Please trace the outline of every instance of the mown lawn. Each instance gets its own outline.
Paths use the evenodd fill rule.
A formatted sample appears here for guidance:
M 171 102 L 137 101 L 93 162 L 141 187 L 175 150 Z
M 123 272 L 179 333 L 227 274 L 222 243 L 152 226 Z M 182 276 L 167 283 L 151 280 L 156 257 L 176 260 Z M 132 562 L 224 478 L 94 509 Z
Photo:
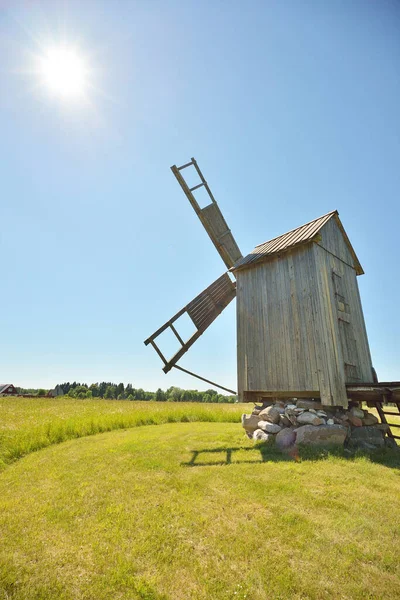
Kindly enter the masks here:
M 398 559 L 400 504 L 400 460 L 397 451 L 383 451 L 370 457 L 320 452 L 285 458 L 267 446 L 256 446 L 245 438 L 239 422 L 169 422 L 184 405 L 161 404 L 163 424 L 115 431 L 70 440 L 30 454 L 7 466 L 0 475 L 0 600 L 96 600 L 115 599 L 170 600 L 365 599 L 400 598 L 400 568 Z M 242 407 L 228 405 L 203 407 L 187 405 L 186 421 L 194 420 L 193 410 L 204 408 L 231 420 Z M 114 403 L 106 410 L 128 411 L 146 412 L 153 420 L 151 403 Z M 70 423 L 78 416 L 76 405 L 64 399 L 53 416 Z M 44 404 L 41 426 L 53 422 L 50 405 Z M 20 427 L 29 429 L 30 418 L 26 413 Z M 37 414 L 30 425 L 39 428 Z M 9 419 L 18 431 L 18 420 Z M 30 409 L 36 414 L 37 404 Z

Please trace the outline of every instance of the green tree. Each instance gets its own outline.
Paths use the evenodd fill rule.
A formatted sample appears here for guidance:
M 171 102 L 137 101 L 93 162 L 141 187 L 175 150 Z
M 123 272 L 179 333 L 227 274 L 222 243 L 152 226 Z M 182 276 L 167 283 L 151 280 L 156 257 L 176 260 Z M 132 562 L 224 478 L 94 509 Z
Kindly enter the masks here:
M 109 399 L 114 399 L 115 397 L 115 386 L 111 385 L 108 385 L 106 389 L 104 394 L 104 398 Z
M 164 391 L 160 388 L 158 388 L 155 394 L 155 400 L 158 401 L 164 401 L 166 400 L 166 396 Z
M 91 383 L 89 390 L 91 391 L 92 395 L 92 397 L 98 397 L 99 395 L 99 389 L 97 383 L 93 383 L 92 385 Z

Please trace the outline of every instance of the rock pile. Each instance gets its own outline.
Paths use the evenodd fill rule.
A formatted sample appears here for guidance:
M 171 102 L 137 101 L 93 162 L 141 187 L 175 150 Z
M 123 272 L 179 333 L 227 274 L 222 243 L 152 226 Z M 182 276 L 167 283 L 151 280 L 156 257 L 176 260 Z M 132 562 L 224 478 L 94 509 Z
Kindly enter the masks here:
M 381 424 L 376 416 L 363 409 L 355 402 L 350 403 L 349 409 L 334 407 L 323 407 L 318 401 L 305 399 L 292 399 L 288 401 L 265 402 L 262 406 L 256 406 L 250 415 L 242 414 L 242 425 L 250 439 L 261 441 L 274 441 L 278 448 L 283 450 L 291 448 L 296 445 L 310 445 L 314 446 L 345 445 L 351 448 L 357 448 L 371 450 L 390 444 L 393 440 L 385 437 L 389 428 L 387 424 Z

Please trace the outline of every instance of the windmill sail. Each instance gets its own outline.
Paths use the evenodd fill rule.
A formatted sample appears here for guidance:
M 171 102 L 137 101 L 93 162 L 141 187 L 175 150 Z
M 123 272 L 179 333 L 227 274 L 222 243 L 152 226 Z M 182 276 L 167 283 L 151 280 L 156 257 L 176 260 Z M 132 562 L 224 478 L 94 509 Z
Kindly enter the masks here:
M 171 169 L 182 188 L 216 248 L 228 269 L 230 269 L 242 256 L 235 240 L 204 177 L 197 164 L 196 160 L 193 157 L 190 162 L 180 167 L 172 166 Z M 201 182 L 190 189 L 180 171 L 191 166 L 195 167 Z M 203 208 L 200 207 L 193 193 L 197 189 L 204 186 L 211 200 L 210 204 Z
M 225 273 L 204 290 L 189 303 L 147 339 L 144 341 L 145 345 L 151 344 L 159 355 L 164 364 L 163 370 L 166 374 L 178 361 L 233 299 L 236 295 L 236 284 L 232 282 L 228 274 Z M 170 328 L 180 343 L 181 347 L 175 355 L 169 359 L 165 358 L 155 341 L 158 336 L 168 329 Z M 197 330 L 186 342 L 182 338 L 173 323 L 186 313 L 189 315 Z

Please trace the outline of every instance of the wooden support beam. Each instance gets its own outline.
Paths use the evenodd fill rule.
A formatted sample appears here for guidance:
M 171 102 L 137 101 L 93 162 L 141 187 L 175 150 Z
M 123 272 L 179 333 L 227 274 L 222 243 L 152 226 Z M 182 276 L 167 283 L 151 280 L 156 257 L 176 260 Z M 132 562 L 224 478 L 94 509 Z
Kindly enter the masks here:
M 230 393 L 236 396 L 237 392 L 228 388 L 222 386 L 205 378 L 187 370 L 175 364 L 173 367 L 179 370 L 199 379 L 203 381 Z

